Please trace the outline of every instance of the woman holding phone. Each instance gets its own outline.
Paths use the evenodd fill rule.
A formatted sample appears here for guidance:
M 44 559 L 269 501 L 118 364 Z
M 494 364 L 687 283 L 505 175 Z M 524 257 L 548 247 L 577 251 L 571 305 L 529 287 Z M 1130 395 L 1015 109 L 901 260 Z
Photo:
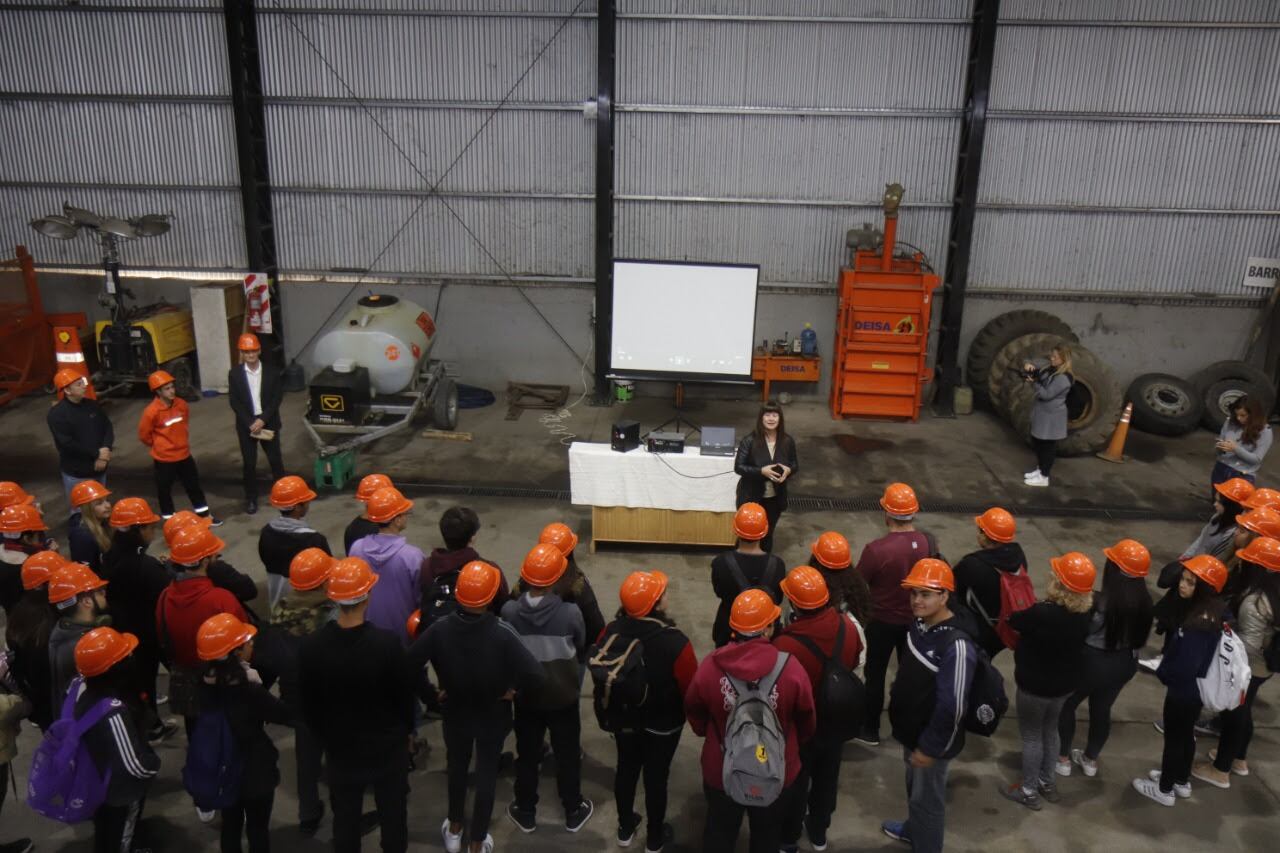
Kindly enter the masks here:
M 754 431 L 745 436 L 738 446 L 735 462 L 735 472 L 740 476 L 736 496 L 737 507 L 749 502 L 757 503 L 765 508 L 769 524 L 768 532 L 760 545 L 767 554 L 772 552 L 777 522 L 787 506 L 787 482 L 799 469 L 795 440 L 786 433 L 782 408 L 774 401 L 770 400 L 761 407 Z

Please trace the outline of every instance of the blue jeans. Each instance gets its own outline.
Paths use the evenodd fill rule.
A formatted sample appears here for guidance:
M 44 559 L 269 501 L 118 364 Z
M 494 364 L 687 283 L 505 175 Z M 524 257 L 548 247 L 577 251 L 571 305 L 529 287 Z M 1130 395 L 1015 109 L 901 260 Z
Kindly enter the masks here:
M 1256 483 L 1256 475 L 1241 472 L 1221 462 L 1216 462 L 1211 473 L 1211 487 L 1233 478 L 1242 478 L 1251 483 Z
M 908 798 L 908 817 L 906 823 L 906 830 L 915 853 L 941 853 L 943 847 L 945 820 L 945 792 L 949 760 L 938 759 L 928 768 L 915 768 L 909 763 L 912 750 L 904 748 L 905 775 Z

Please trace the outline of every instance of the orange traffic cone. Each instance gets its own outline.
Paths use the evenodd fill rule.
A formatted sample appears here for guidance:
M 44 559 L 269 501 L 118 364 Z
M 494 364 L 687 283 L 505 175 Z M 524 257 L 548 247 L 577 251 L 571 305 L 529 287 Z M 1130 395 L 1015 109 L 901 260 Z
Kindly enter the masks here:
M 1131 401 L 1126 406 L 1106 450 L 1096 454 L 1097 457 L 1110 462 L 1121 463 L 1126 461 L 1123 452 L 1129 429 L 1133 406 Z

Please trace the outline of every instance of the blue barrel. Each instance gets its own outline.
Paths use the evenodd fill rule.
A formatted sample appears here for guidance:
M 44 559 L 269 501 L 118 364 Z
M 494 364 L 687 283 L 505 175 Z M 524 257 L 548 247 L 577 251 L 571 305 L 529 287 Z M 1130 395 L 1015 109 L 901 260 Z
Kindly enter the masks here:
M 818 343 L 816 333 L 809 324 L 806 324 L 804 329 L 801 334 L 802 354 L 806 356 L 816 356 Z

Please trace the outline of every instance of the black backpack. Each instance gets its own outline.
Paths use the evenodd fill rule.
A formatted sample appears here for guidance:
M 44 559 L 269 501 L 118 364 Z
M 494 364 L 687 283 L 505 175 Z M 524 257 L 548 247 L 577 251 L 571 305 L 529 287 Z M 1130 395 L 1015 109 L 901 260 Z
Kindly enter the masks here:
M 601 643 L 590 648 L 587 666 L 593 682 L 593 709 L 602 731 L 613 733 L 639 726 L 642 717 L 643 707 L 648 697 L 648 681 L 644 658 L 644 647 L 640 638 L 626 638 L 616 633 L 608 633 Z
M 814 692 L 818 723 L 816 736 L 823 744 L 841 744 L 851 739 L 860 731 L 865 700 L 865 686 L 855 673 L 843 665 L 840 655 L 848 621 L 847 617 L 841 615 L 832 656 L 825 655 L 811 638 L 797 635 L 788 635 L 804 646 L 822 662 L 822 672 Z
M 770 554 L 770 559 L 763 573 L 759 582 L 754 583 L 749 580 L 738 563 L 734 552 L 730 551 L 725 554 L 728 567 L 739 587 L 739 594 L 750 589 L 761 589 L 769 593 L 773 598 L 775 588 L 785 575 L 785 565 L 780 558 Z
M 1005 691 L 1003 677 L 995 667 L 986 651 L 971 639 L 967 639 L 975 649 L 976 663 L 964 723 L 966 731 L 985 737 L 991 737 L 1009 708 L 1009 701 Z
M 460 574 L 460 569 L 437 576 L 423 596 L 420 609 L 421 619 L 417 635 L 421 636 L 431 624 L 456 612 L 458 608 L 455 596 L 456 585 Z

